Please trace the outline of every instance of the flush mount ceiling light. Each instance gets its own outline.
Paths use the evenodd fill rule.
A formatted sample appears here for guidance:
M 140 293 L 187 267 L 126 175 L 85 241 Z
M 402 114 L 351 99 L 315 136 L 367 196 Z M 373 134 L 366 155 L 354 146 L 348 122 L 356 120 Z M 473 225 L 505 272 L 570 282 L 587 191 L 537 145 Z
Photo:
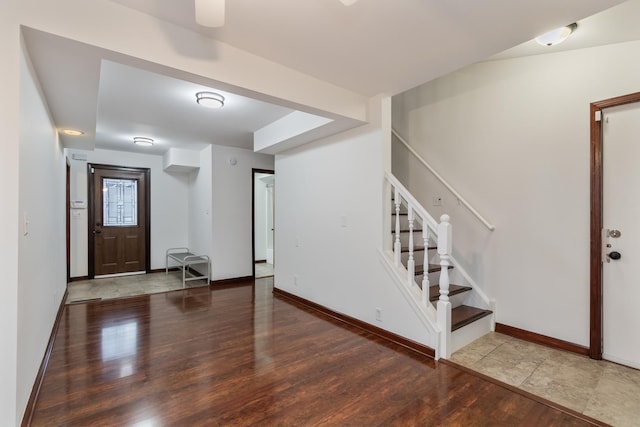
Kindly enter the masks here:
M 197 24 L 205 27 L 214 28 L 225 26 L 225 0 L 195 0 L 195 19 Z M 350 6 L 359 0 L 340 0 L 345 6 Z
M 574 32 L 577 27 L 577 23 L 572 23 L 570 25 L 556 29 L 535 38 L 536 42 L 544 46 L 550 46 L 558 44 L 565 40 Z
M 222 95 L 212 92 L 197 92 L 196 95 L 196 102 L 200 105 L 205 106 L 203 107 L 218 109 L 223 107 L 225 99 Z
M 60 131 L 66 135 L 73 136 L 79 136 L 85 134 L 82 131 L 73 129 L 63 129 Z
M 135 137 L 134 136 L 133 141 L 135 144 L 148 147 L 153 146 L 154 141 L 152 138 L 142 137 Z
M 206 27 L 215 28 L 223 26 L 225 23 L 225 0 L 195 0 L 195 17 L 197 24 Z

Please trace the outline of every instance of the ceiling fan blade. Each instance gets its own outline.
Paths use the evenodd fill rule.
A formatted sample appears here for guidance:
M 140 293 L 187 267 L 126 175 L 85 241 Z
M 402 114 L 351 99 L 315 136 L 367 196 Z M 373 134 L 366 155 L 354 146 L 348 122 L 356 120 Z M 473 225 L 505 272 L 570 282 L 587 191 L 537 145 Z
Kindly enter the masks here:
M 225 0 L 195 0 L 195 18 L 198 25 L 215 28 L 223 26 L 225 23 Z

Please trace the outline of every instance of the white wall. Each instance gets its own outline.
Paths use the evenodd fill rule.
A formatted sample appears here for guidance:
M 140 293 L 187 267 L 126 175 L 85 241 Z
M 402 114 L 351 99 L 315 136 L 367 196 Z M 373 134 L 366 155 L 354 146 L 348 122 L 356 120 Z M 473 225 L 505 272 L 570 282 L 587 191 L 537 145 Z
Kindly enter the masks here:
M 267 256 L 267 185 L 260 179 L 267 174 L 256 174 L 254 177 L 254 231 L 255 253 L 254 255 L 256 260 L 266 260 Z
M 190 178 L 188 196 L 188 212 L 189 216 L 188 225 L 188 247 L 193 253 L 200 254 L 205 254 L 211 257 L 212 253 L 211 243 L 212 227 L 212 147 L 208 146 L 199 153 L 200 161 L 200 168 L 190 174 Z
M 273 156 L 253 153 L 249 150 L 213 145 L 200 151 L 200 169 L 189 174 L 181 173 L 167 173 L 162 170 L 162 156 L 139 154 L 105 150 L 85 151 L 68 150 L 72 153 L 81 152 L 87 155 L 87 161 L 72 161 L 72 199 L 86 198 L 87 175 L 86 162 L 151 168 L 151 269 L 165 268 L 165 250 L 171 247 L 188 247 L 196 253 L 208 254 L 212 260 L 213 278 L 217 280 L 252 275 L 251 230 L 251 190 L 252 168 L 273 169 Z M 72 219 L 72 277 L 87 275 L 87 210 L 75 210 Z M 236 165 L 230 165 L 228 161 L 231 156 L 237 160 Z
M 447 193 L 433 183 L 401 147 L 394 150 L 394 170 L 422 202 L 437 214 L 444 211 L 452 213 L 457 255 L 490 296 L 497 299 L 497 321 L 502 323 L 587 346 L 589 334 L 589 177 L 589 103 L 640 90 L 640 60 L 637 54 L 640 42 L 630 42 L 624 44 L 476 64 L 395 97 L 393 101 L 394 127 L 464 196 L 497 227 L 490 233 Z M 445 206 L 441 209 L 430 207 L 434 195 L 444 195 Z
M 20 419 L 25 408 L 51 332 L 51 328 L 66 288 L 65 175 L 66 165 L 59 139 L 27 59 L 21 54 L 20 63 L 20 94 L 19 197 L 18 210 L 24 223 L 20 226 L 18 252 L 18 326 L 17 351 L 19 355 L 16 372 L 17 386 L 15 390 L 18 407 L 11 410 Z M 3 343 L 3 354 L 14 349 L 11 345 L 7 346 Z M 5 207 L 16 206 L 8 202 Z M 3 423 L 12 416 L 2 420 L 2 424 L 11 425 Z
M 98 149 L 93 151 L 69 150 L 69 158 L 75 152 L 87 155 L 87 161 L 71 160 L 71 199 L 87 199 L 87 163 L 91 163 L 146 168 L 150 168 L 151 208 L 150 216 L 151 228 L 151 269 L 165 268 L 165 250 L 171 247 L 182 247 L 188 245 L 189 197 L 189 175 L 180 173 L 168 173 L 163 171 L 162 166 L 163 159 L 161 155 L 151 155 Z M 86 276 L 88 269 L 88 246 L 87 209 L 72 210 L 71 227 L 72 277 Z
M 265 169 L 274 169 L 274 156 L 255 153 L 249 150 L 223 146 L 212 145 L 213 165 L 212 181 L 213 185 L 213 221 L 212 246 L 213 256 L 212 260 L 214 280 L 251 276 L 253 271 L 252 256 L 252 214 L 251 210 L 252 198 L 252 168 Z M 232 166 L 228 160 L 233 157 L 238 162 Z
M 199 75 L 216 80 L 229 89 L 242 88 L 244 94 L 258 94 L 267 100 L 271 97 L 284 100 L 287 105 L 309 106 L 310 110 L 326 111 L 360 120 L 365 116 L 366 100 L 361 96 L 219 42 L 208 40 L 197 34 L 108 0 L 61 0 L 54 2 L 46 0 L 2 0 L 0 4 L 0 54 L 3 60 L 0 70 L 0 124 L 3 130 L 2 155 L 0 159 L 0 179 L 3 184 L 3 198 L 0 213 L 0 269 L 3 273 L 3 296 L 0 300 L 0 338 L 4 348 L 0 353 L 0 424 L 10 426 L 20 422 L 25 403 L 16 399 L 17 389 L 24 390 L 33 385 L 24 375 L 16 377 L 17 360 L 29 357 L 17 342 L 18 321 L 19 195 L 20 93 L 20 24 L 128 55 L 138 57 L 194 75 Z M 43 322 L 31 320 L 33 327 L 51 330 L 52 322 Z M 57 307 L 57 302 L 51 299 L 49 307 Z M 76 269 L 75 274 L 82 274 L 82 269 Z M 170 245 L 183 243 L 171 240 Z
M 0 269 L 3 275 L 3 296 L 0 300 L 0 340 L 2 347 L 0 354 L 0 424 L 11 426 L 17 423 L 16 411 L 22 412 L 23 401 L 17 405 L 16 390 L 17 379 L 16 375 L 18 354 L 17 332 L 18 324 L 18 250 L 19 246 L 18 227 L 18 195 L 20 123 L 20 105 L 21 53 L 19 28 L 15 23 L 14 16 L 9 11 L 10 2 L 0 2 L 0 53 L 3 59 L 3 64 L 0 68 L 0 125 L 3 130 L 2 151 L 0 158 L 0 180 L 3 184 L 2 203 L 0 215 Z M 21 377 L 21 388 L 27 387 L 28 381 Z
M 382 246 L 383 214 L 383 171 L 386 167 L 387 150 L 381 125 L 368 125 L 276 155 L 275 228 L 275 287 L 432 347 L 432 338 L 389 277 L 381 262 L 379 252 Z M 382 309 L 382 322 L 376 321 L 376 308 Z M 371 109 L 381 109 L 375 102 Z

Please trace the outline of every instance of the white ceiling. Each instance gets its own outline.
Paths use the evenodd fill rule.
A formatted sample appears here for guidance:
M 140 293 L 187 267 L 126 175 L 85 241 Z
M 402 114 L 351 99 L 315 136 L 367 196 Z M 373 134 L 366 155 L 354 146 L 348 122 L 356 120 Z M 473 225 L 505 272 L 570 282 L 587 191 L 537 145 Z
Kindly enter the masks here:
M 547 29 L 552 29 L 583 18 L 619 3 L 623 0 L 401 0 L 360 0 L 348 8 L 338 0 L 226 0 L 226 25 L 216 29 L 200 28 L 195 22 L 194 2 L 190 0 L 110 0 L 203 34 L 323 80 L 368 96 L 384 93 L 395 94 L 529 40 Z
M 200 150 L 210 144 L 224 145 L 253 149 L 253 132 L 288 114 L 293 110 L 226 92 L 109 61 L 102 61 L 98 98 L 96 130 L 96 146 L 125 151 L 135 149 L 131 142 L 131 136 L 152 137 L 155 141 L 153 147 L 145 152 L 163 153 L 172 146 L 188 149 Z M 225 97 L 225 106 L 220 109 L 206 108 L 197 104 L 195 96 L 196 92 L 212 90 Z
M 362 95 L 395 94 L 476 61 L 551 52 L 549 48 L 524 44 L 499 55 L 492 55 L 556 27 L 578 20 L 579 27 L 574 36 L 554 49 L 573 49 L 640 38 L 640 0 L 632 0 L 594 17 L 580 19 L 621 0 L 484 0 L 360 0 L 348 8 L 338 0 L 227 0 L 226 25 L 218 30 L 195 25 L 193 0 L 110 0 L 226 43 Z M 133 136 L 148 136 L 158 141 L 151 152 L 161 153 L 171 146 L 196 149 L 210 143 L 252 148 L 252 132 L 293 110 L 225 92 L 197 75 L 188 82 L 173 78 L 170 70 L 74 41 L 31 29 L 24 28 L 25 41 L 57 127 L 81 128 L 88 134 L 78 139 L 62 138 L 66 146 L 82 148 L 89 139 L 96 147 L 132 151 L 144 151 L 130 142 Z M 229 100 L 222 110 L 209 110 L 195 105 L 195 92 L 207 88 L 224 94 Z
M 215 87 L 178 79 L 154 72 L 137 67 L 123 64 L 118 61 L 131 61 L 116 54 L 63 38 L 31 29 L 25 28 L 23 32 L 31 59 L 48 102 L 53 119 L 58 127 L 78 129 L 87 132 L 83 137 L 63 137 L 64 144 L 71 148 L 95 148 L 161 154 L 171 147 L 200 150 L 208 144 L 224 145 L 253 149 L 253 132 L 290 113 L 291 109 L 220 90 Z M 200 91 L 213 91 L 225 96 L 225 106 L 218 110 L 201 107 L 196 102 L 195 93 Z M 151 137 L 155 142 L 153 147 L 138 147 L 131 142 L 134 136 Z

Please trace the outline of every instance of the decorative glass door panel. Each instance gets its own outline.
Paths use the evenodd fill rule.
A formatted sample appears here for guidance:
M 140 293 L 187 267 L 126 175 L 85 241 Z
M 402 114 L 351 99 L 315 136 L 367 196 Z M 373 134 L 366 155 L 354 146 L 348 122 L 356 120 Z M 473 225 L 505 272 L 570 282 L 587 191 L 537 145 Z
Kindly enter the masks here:
M 103 178 L 102 188 L 103 202 L 103 226 L 137 226 L 138 220 L 137 198 L 138 188 L 138 180 L 108 178 Z

